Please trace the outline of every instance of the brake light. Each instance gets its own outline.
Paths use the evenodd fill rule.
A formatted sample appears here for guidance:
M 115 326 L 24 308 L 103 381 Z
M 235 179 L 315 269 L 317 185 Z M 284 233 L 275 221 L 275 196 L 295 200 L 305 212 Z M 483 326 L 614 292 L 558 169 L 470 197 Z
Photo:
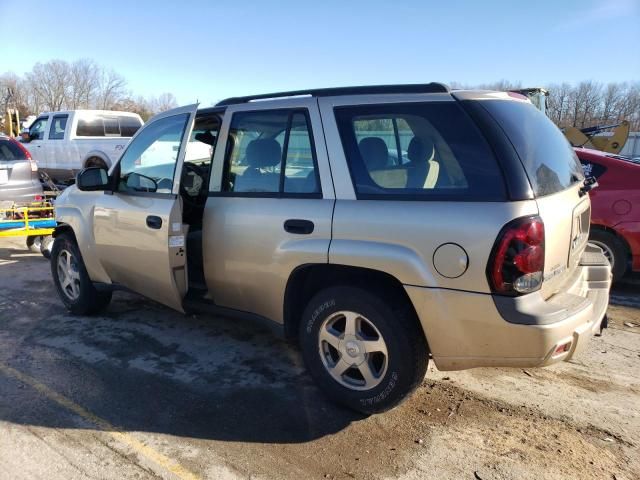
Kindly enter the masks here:
M 532 292 L 539 289 L 543 280 L 545 245 L 544 223 L 538 215 L 514 220 L 503 228 L 497 238 L 487 268 L 488 279 L 494 293 L 513 296 Z

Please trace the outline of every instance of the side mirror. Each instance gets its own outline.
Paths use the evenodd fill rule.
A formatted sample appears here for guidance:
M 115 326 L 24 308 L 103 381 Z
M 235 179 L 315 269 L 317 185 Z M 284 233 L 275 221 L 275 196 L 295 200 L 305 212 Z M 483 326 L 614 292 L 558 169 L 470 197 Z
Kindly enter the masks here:
M 153 178 L 133 172 L 126 175 L 126 185 L 127 189 L 132 190 L 138 192 L 156 192 L 158 187 L 157 182 Z
M 101 191 L 108 190 L 109 186 L 109 180 L 107 170 L 99 167 L 91 167 L 81 170 L 77 175 L 76 180 L 76 184 L 79 190 L 84 191 Z

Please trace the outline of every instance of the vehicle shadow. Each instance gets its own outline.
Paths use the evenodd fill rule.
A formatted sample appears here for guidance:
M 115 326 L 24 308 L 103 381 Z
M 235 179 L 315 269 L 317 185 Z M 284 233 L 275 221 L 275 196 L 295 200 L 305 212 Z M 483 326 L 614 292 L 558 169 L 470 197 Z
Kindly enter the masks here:
M 640 272 L 632 272 L 634 273 L 629 273 L 623 278 L 612 286 L 610 297 L 610 303 L 614 305 L 640 309 Z
M 335 405 L 320 392 L 303 368 L 299 351 L 264 325 L 232 319 L 179 314 L 136 295 L 118 292 L 109 308 L 103 315 L 88 317 L 69 315 L 59 300 L 50 278 L 48 262 L 38 255 L 25 255 L 17 248 L 0 248 L 0 290 L 0 363 L 30 377 L 119 429 L 157 433 L 200 439 L 241 442 L 280 443 L 302 443 L 338 432 L 364 416 Z M 18 424 L 70 429 L 87 427 L 85 422 L 53 399 L 0 368 L 0 421 Z

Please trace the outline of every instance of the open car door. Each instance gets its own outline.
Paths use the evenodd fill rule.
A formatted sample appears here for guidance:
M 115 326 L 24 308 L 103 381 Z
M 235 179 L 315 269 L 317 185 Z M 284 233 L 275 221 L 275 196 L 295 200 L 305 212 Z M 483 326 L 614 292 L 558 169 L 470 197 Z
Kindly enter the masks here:
M 187 228 L 182 219 L 182 202 L 179 192 L 180 177 L 184 160 L 186 145 L 194 122 L 197 104 L 166 111 L 154 117 L 137 132 L 118 161 L 110 171 L 113 189 L 100 196 L 95 204 L 93 227 L 97 254 L 103 267 L 114 284 L 118 284 L 179 311 L 183 311 L 182 300 L 187 290 L 186 236 Z

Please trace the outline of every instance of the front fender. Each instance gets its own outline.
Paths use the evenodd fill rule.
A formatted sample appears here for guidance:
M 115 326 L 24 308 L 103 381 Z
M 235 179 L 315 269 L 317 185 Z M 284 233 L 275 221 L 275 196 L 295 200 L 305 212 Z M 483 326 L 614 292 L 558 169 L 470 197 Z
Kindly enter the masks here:
M 81 198 L 87 196 L 94 196 L 97 192 L 81 192 L 72 186 L 68 188 L 64 195 L 58 198 L 55 204 L 55 215 L 57 226 L 53 236 L 59 235 L 66 229 L 71 229 L 75 237 L 89 276 L 93 282 L 112 283 L 111 279 L 102 266 L 96 251 L 93 230 L 93 216 L 95 203 L 88 198 Z M 84 200 L 81 202 L 73 202 L 80 199 Z

